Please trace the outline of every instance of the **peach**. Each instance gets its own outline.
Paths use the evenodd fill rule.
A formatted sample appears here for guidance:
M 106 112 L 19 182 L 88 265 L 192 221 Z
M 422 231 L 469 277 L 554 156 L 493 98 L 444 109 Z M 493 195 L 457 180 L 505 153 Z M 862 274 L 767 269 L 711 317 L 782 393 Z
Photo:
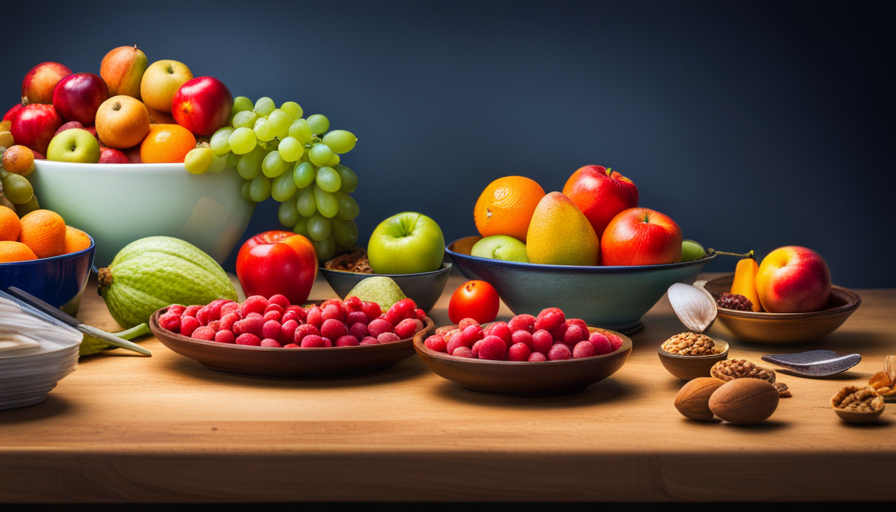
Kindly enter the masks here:
M 831 276 L 827 263 L 818 253 L 808 248 L 796 246 L 786 246 L 774 250 L 762 260 L 756 278 L 756 289 L 763 309 L 768 312 L 777 313 L 804 312 L 816 311 L 824 308 L 828 301 L 831 289 Z
M 148 111 L 142 102 L 130 96 L 124 95 L 117 95 L 106 100 L 99 108 L 96 115 L 96 122 L 95 126 L 100 139 L 105 145 L 113 148 L 122 149 L 130 148 L 140 143 L 150 130 L 150 119 Z

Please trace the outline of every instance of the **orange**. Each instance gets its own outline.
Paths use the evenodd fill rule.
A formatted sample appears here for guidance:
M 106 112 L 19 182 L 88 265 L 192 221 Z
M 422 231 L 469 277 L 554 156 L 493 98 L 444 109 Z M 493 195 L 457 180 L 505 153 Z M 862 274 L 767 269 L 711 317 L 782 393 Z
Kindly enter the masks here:
M 64 254 L 66 233 L 66 228 L 63 218 L 58 214 L 50 210 L 40 209 L 30 212 L 21 218 L 21 232 L 19 241 L 28 246 L 39 259 Z
M 21 224 L 18 216 L 15 211 L 7 207 L 0 206 L 0 241 L 18 241 L 21 230 Z
M 543 188 L 536 182 L 529 178 L 518 176 L 507 176 L 495 180 L 485 188 L 476 203 L 474 210 L 474 220 L 478 231 L 484 237 L 495 235 L 508 235 L 525 242 L 531 218 L 539 202 L 545 195 Z
M 196 147 L 196 138 L 188 129 L 176 124 L 156 124 L 151 126 L 150 130 L 140 146 L 140 156 L 143 163 L 182 163 L 187 153 Z
M 64 244 L 64 254 L 69 254 L 89 248 L 91 244 L 90 239 L 86 233 L 76 228 L 70 226 L 66 226 L 66 234 Z
M 37 259 L 37 257 L 29 247 L 22 243 L 14 241 L 0 241 L 0 263 L 17 262 Z

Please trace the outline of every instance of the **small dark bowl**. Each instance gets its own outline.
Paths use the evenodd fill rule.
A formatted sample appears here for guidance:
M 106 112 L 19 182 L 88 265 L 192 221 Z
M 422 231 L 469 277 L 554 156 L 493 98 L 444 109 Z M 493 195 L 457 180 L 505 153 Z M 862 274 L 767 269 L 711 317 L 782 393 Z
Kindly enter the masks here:
M 467 390 L 492 394 L 520 396 L 544 396 L 568 394 L 578 392 L 595 383 L 612 375 L 624 365 L 632 351 L 632 343 L 629 337 L 617 332 L 588 326 L 591 332 L 612 332 L 623 340 L 622 346 L 610 354 L 570 360 L 534 362 L 497 361 L 456 357 L 431 350 L 425 346 L 424 341 L 432 333 L 420 331 L 414 336 L 413 345 L 418 355 L 433 372 L 446 379 L 457 383 Z
M 495 287 L 500 297 L 513 313 L 537 315 L 545 307 L 560 307 L 569 318 L 582 318 L 586 323 L 628 333 L 634 332 L 642 327 L 641 317 L 661 299 L 671 285 L 678 282 L 693 283 L 702 269 L 715 255 L 688 262 L 640 266 L 571 266 L 522 263 L 475 257 L 470 255 L 471 246 L 481 237 L 466 237 L 453 242 L 446 251 L 467 278 L 487 281 Z
M 93 238 L 88 235 L 92 244 L 86 249 L 74 253 L 22 262 L 0 263 L 0 289 L 7 290 L 11 285 L 25 291 L 73 316 L 77 314 L 88 280 L 95 253 L 95 243 Z
M 320 272 L 341 299 L 345 299 L 347 294 L 361 281 L 369 277 L 383 276 L 391 278 L 399 286 L 406 296 L 412 299 L 421 310 L 428 311 L 434 306 L 440 297 L 446 285 L 452 267 L 452 263 L 443 263 L 442 267 L 436 271 L 408 274 L 372 274 L 358 273 L 320 268 Z
M 411 338 L 385 344 L 344 347 L 290 349 L 228 344 L 194 339 L 163 329 L 158 322 L 159 316 L 167 311 L 167 307 L 155 312 L 149 322 L 152 332 L 161 343 L 176 353 L 196 361 L 211 370 L 246 375 L 285 378 L 320 378 L 379 370 L 390 366 L 414 354 Z M 425 317 L 423 333 L 431 332 L 435 327 L 432 319 Z
M 715 346 L 719 349 L 717 353 L 709 355 L 690 355 L 672 354 L 662 349 L 662 347 L 658 348 L 658 354 L 661 362 L 668 372 L 678 378 L 684 380 L 691 380 L 700 377 L 709 377 L 711 368 L 716 362 L 727 359 L 729 348 L 729 344 L 723 341 L 715 340 Z
M 719 308 L 717 317 L 736 337 L 745 341 L 768 344 L 801 343 L 816 341 L 839 328 L 861 303 L 861 297 L 851 290 L 833 285 L 827 306 L 819 311 L 800 313 L 778 313 L 741 311 Z M 705 285 L 705 289 L 714 295 L 730 291 L 733 280 L 733 273 L 708 281 Z

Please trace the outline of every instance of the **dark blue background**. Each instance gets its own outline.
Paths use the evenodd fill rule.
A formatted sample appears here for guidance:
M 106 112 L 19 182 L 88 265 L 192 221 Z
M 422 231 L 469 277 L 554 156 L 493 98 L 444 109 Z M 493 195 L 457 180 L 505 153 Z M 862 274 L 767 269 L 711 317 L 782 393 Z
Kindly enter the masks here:
M 360 242 L 363 246 L 377 222 L 404 210 L 424 212 L 440 223 L 447 241 L 476 233 L 471 210 L 481 190 L 493 179 L 512 174 L 532 177 L 548 191 L 561 189 L 570 173 L 586 163 L 607 165 L 635 180 L 643 205 L 673 216 L 687 237 L 719 250 L 766 253 L 782 244 L 814 247 L 829 261 L 835 283 L 852 287 L 895 287 L 893 208 L 894 90 L 894 8 L 888 2 L 447 2 L 194 2 L 162 0 L 135 6 L 120 2 L 81 2 L 34 12 L 34 5 L 5 8 L 3 78 L 0 93 L 10 107 L 18 100 L 22 76 L 35 64 L 49 60 L 62 62 L 76 71 L 98 72 L 101 59 L 114 46 L 138 44 L 152 61 L 171 58 L 188 64 L 195 76 L 212 75 L 224 81 L 236 95 L 298 101 L 307 113 L 327 114 L 333 127 L 348 129 L 359 137 L 358 145 L 343 161 L 359 174 Z M 280 227 L 272 199 L 258 208 L 245 236 Z M 711 264 L 707 271 L 732 271 L 736 260 L 727 257 Z

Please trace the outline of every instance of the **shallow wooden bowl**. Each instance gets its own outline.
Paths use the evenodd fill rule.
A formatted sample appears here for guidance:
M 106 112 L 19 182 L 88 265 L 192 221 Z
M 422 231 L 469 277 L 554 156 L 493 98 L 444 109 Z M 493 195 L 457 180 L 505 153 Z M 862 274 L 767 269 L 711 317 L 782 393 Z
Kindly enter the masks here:
M 151 316 L 150 328 L 159 341 L 174 352 L 196 361 L 211 370 L 246 375 L 287 378 L 320 377 L 335 376 L 384 369 L 414 354 L 414 349 L 410 338 L 387 344 L 343 347 L 287 349 L 229 344 L 193 339 L 159 327 L 158 319 L 168 308 L 162 308 Z M 424 329 L 417 334 L 431 332 L 435 326 L 430 317 L 425 317 Z
M 838 408 L 832 405 L 831 407 L 841 419 L 849 423 L 860 424 L 869 423 L 877 421 L 884 411 L 884 408 L 871 412 L 865 412 L 851 411 Z
M 832 286 L 831 296 L 826 307 L 819 311 L 803 313 L 775 313 L 731 310 L 718 307 L 718 319 L 738 338 L 750 342 L 770 344 L 803 343 L 815 341 L 838 329 L 861 304 L 861 297 L 851 290 L 837 286 Z M 708 281 L 705 285 L 705 289 L 714 295 L 730 291 L 733 280 L 733 273 Z
M 492 394 L 524 396 L 540 396 L 569 394 L 583 390 L 588 386 L 608 377 L 621 368 L 632 352 L 632 341 L 626 336 L 611 330 L 589 327 L 590 332 L 608 332 L 618 335 L 623 341 L 622 347 L 612 353 L 605 355 L 559 361 L 529 362 L 496 361 L 456 357 L 430 350 L 423 342 L 432 332 L 418 332 L 414 337 L 413 346 L 418 355 L 433 372 L 446 379 L 457 383 L 467 390 Z
M 729 348 L 729 344 L 723 341 L 713 340 L 718 351 L 716 354 L 708 355 L 687 355 L 673 354 L 666 351 L 660 347 L 658 350 L 659 359 L 668 372 L 678 378 L 684 380 L 691 380 L 700 377 L 706 377 L 710 376 L 710 370 L 716 362 L 727 359 Z

